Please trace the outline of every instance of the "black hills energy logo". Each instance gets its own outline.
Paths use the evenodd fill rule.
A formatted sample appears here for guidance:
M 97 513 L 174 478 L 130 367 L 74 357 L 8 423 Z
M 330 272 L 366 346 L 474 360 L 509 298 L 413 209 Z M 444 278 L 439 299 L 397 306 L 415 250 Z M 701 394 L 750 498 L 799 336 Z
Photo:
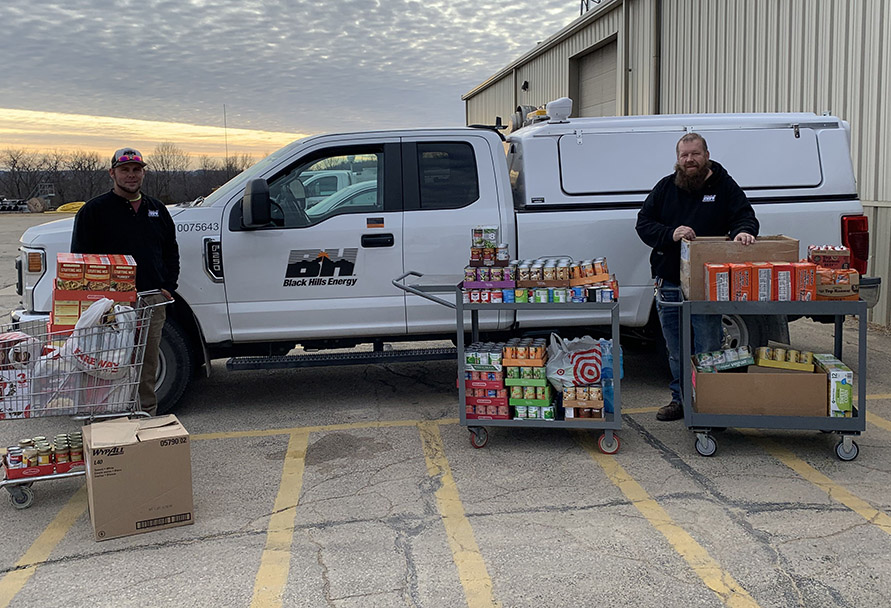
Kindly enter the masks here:
M 349 286 L 355 285 L 358 279 L 353 277 L 359 248 L 344 248 L 342 249 L 312 249 L 290 250 L 283 287 L 287 287 L 336 285 Z

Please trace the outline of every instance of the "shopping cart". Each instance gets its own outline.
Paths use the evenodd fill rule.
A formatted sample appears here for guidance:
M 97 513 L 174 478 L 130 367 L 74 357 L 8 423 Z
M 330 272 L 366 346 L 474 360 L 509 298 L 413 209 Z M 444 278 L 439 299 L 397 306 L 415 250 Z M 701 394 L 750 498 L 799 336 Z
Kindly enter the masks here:
M 138 391 L 149 327 L 154 310 L 171 302 L 151 303 L 160 291 L 140 292 L 135 303 L 118 303 L 105 299 L 97 300 L 82 314 L 77 326 L 67 331 L 58 331 L 52 325 L 0 325 L 0 420 L 12 420 L 48 416 L 68 416 L 86 423 L 99 418 L 148 415 L 140 411 Z M 82 450 L 64 450 L 61 439 L 56 446 L 38 439 L 45 449 L 40 450 L 27 439 L 5 450 L 2 459 L 0 487 L 5 488 L 14 507 L 21 509 L 29 507 L 33 501 L 32 483 L 85 475 L 85 467 Z M 71 453 L 82 457 L 72 463 Z

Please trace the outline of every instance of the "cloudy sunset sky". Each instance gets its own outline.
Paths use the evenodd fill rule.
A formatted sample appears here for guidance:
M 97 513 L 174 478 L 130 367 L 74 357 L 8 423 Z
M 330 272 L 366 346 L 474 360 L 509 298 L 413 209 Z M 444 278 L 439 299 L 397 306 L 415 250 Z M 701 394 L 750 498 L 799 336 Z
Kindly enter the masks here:
M 367 0 L 363 2 L 317 2 L 301 0 L 1 0 L 0 7 L 0 148 L 28 148 L 42 151 L 84 149 L 103 153 L 126 144 L 150 150 L 160 141 L 171 141 L 194 155 L 224 156 L 223 107 L 225 103 L 229 153 L 262 156 L 297 138 L 313 133 L 433 125 L 464 125 L 464 105 L 459 96 L 579 16 L 579 0 L 549 0 L 482 3 L 471 0 Z

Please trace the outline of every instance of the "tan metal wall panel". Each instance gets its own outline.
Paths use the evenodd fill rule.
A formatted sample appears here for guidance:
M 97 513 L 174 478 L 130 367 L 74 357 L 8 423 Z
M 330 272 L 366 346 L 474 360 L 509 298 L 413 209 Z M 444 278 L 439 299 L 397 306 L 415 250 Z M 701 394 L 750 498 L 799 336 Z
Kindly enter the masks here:
M 866 210 L 869 217 L 872 256 L 868 270 L 871 275 L 882 277 L 882 295 L 878 303 L 871 311 L 870 320 L 875 323 L 891 327 L 891 293 L 889 289 L 888 277 L 891 277 L 891 206 L 877 207 L 866 206 Z
M 510 116 L 517 105 L 514 100 L 514 79 L 512 73 L 504 77 L 489 87 L 482 93 L 466 100 L 466 109 L 467 124 L 494 124 L 496 116 L 501 116 L 504 124 L 509 124 Z

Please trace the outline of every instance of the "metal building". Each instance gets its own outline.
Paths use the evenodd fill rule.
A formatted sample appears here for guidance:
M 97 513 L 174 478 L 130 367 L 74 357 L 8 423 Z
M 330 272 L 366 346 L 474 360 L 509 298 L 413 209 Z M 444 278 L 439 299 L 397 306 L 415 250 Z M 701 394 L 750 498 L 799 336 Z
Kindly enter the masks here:
M 870 275 L 883 277 L 882 298 L 872 312 L 871 321 L 891 327 L 891 65 L 891 0 L 605 0 L 464 95 L 467 123 L 493 124 L 496 116 L 507 118 L 521 105 L 538 106 L 561 96 L 572 97 L 575 116 L 732 112 L 776 112 L 795 111 L 828 112 L 850 122 L 853 158 L 860 196 L 870 222 Z

